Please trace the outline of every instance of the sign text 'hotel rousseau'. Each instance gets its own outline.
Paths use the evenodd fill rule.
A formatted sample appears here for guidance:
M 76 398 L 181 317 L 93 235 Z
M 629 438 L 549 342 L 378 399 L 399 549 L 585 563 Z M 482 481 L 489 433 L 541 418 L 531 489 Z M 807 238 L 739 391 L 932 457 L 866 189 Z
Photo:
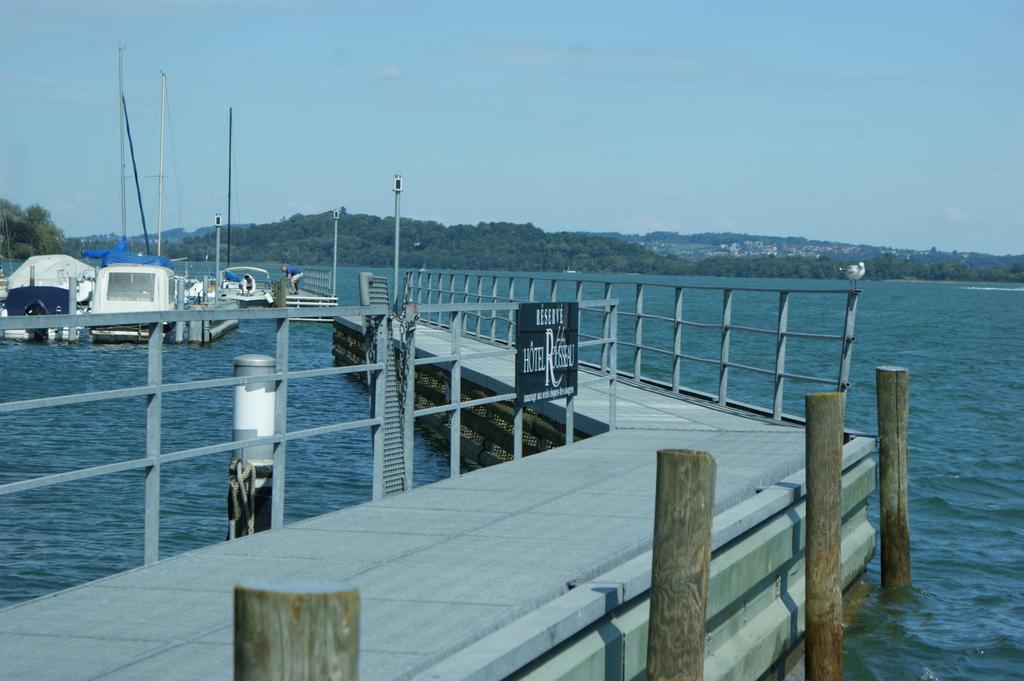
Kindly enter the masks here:
M 521 405 L 569 397 L 577 395 L 578 377 L 578 333 L 579 307 L 577 302 L 563 303 L 524 303 L 520 305 L 517 316 L 516 337 L 516 383 L 517 401 Z

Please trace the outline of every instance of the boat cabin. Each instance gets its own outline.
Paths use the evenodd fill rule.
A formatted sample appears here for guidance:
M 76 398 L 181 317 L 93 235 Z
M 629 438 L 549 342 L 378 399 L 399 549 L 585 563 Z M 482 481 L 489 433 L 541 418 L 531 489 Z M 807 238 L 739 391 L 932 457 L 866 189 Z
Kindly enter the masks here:
M 91 312 L 98 313 L 136 312 L 160 311 L 174 309 L 172 280 L 174 273 L 172 269 L 159 265 L 129 264 L 112 264 L 98 269 Z

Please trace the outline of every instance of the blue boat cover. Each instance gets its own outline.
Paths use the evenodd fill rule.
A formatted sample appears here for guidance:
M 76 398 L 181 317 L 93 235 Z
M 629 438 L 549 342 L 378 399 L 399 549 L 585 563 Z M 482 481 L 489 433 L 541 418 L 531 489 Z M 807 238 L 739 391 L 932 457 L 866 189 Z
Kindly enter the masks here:
M 131 253 L 127 249 L 127 240 L 122 236 L 114 249 L 87 249 L 82 251 L 83 257 L 101 259 L 101 266 L 105 267 L 112 264 L 125 264 L 156 265 L 165 267 L 173 270 L 173 262 L 162 256 L 144 255 Z
M 239 282 L 243 279 L 241 276 L 233 272 L 225 270 L 222 273 L 224 277 L 227 281 L 235 282 Z
M 112 249 L 84 249 L 81 253 L 83 257 L 92 258 L 104 258 L 109 253 L 115 251 L 127 251 L 127 239 L 123 235 L 119 240 L 117 246 Z
M 167 258 L 162 256 L 134 254 L 127 251 L 116 250 L 112 250 L 102 257 L 101 266 L 105 267 L 114 264 L 125 264 L 156 265 L 165 267 L 173 270 L 173 263 Z

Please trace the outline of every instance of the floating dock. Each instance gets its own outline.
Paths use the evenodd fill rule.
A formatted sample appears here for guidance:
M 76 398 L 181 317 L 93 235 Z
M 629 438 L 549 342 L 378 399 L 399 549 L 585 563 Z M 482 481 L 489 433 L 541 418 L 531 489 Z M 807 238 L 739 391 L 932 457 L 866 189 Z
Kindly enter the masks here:
M 609 400 L 606 383 L 584 386 L 575 400 L 575 426 L 592 434 L 584 440 L 266 532 L 206 548 L 0 610 L 0 640 L 4 679 L 231 679 L 233 674 L 233 588 L 237 583 L 309 580 L 346 583 L 359 589 L 361 602 L 359 678 L 364 681 L 491 679 L 636 679 L 644 675 L 657 450 L 665 448 L 705 450 L 718 461 L 704 679 L 756 679 L 784 673 L 787 656 L 800 642 L 803 629 L 804 432 L 801 427 L 744 414 L 624 380 L 617 383 L 615 430 L 608 431 Z M 843 585 L 855 583 L 873 554 L 876 534 L 867 519 L 867 501 L 875 488 L 874 439 L 854 436 L 844 446 L 842 556 Z M 512 391 L 512 357 L 492 356 L 462 362 L 462 377 L 500 394 Z M 449 353 L 452 341 L 444 329 L 422 327 L 417 333 L 417 353 L 439 356 Z M 494 347 L 463 337 L 464 350 Z M 557 422 L 559 406 L 550 402 L 543 413 Z

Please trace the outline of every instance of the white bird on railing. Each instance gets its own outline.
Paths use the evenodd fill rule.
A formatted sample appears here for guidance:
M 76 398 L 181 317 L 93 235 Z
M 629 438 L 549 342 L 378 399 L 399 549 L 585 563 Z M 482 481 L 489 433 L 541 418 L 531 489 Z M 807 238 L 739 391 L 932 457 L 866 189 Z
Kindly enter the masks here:
M 855 287 L 855 282 L 864 276 L 866 269 L 864 262 L 857 262 L 859 263 L 840 267 L 840 271 L 844 273 L 846 277 L 850 280 L 850 285 L 851 289 Z

